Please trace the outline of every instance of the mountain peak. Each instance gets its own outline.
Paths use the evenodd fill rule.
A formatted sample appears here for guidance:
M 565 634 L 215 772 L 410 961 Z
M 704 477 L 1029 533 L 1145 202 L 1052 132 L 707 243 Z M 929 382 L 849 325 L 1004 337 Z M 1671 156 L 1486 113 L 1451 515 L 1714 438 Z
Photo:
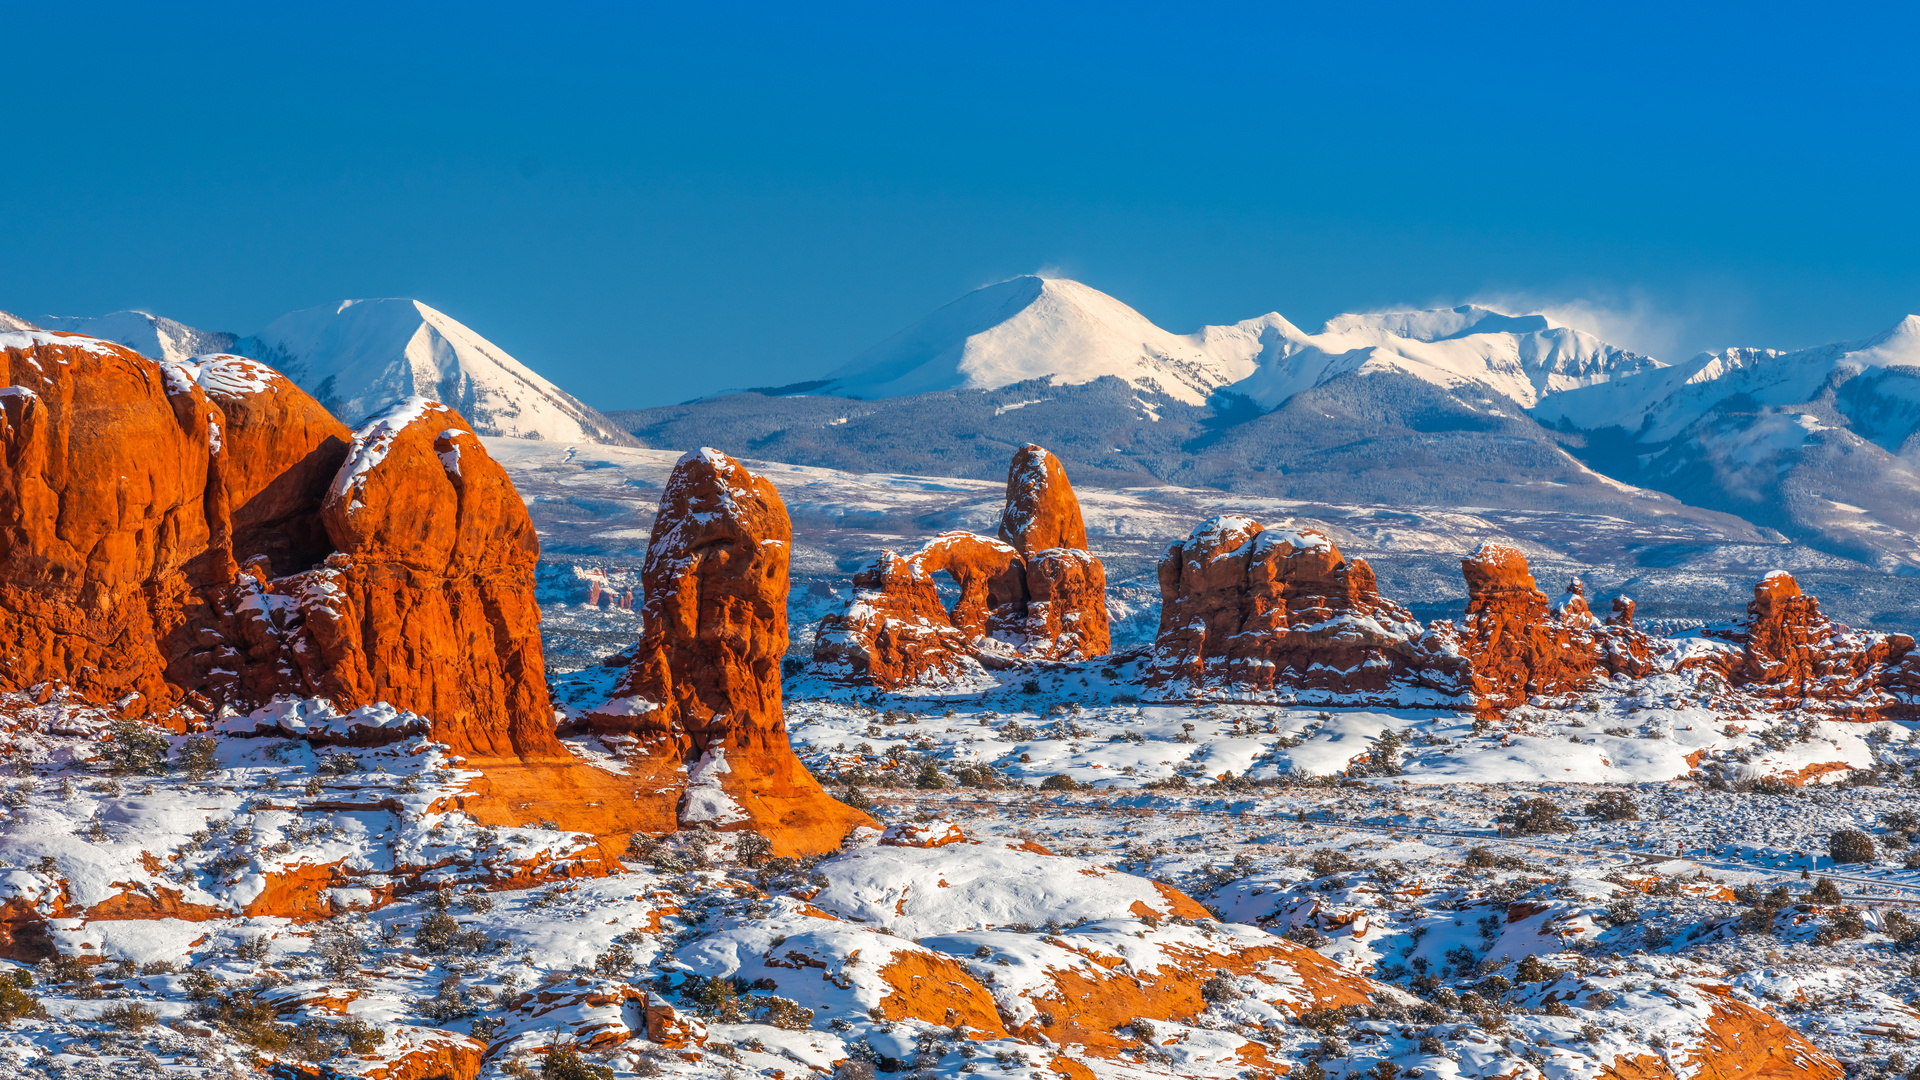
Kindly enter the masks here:
M 1164 330 L 1118 299 L 1072 279 L 1025 274 L 976 289 L 890 337 L 829 374 L 824 393 L 873 399 L 955 389 L 989 390 L 1027 380 L 1050 377 L 1064 384 L 1081 384 L 1109 375 L 1192 404 L 1202 404 L 1213 390 L 1251 372 L 1251 359 L 1215 357 L 1199 335 L 1176 335 Z
M 289 313 L 233 347 L 236 351 L 277 367 L 343 419 L 355 422 L 409 396 L 427 396 L 453 406 L 482 434 L 576 442 L 629 444 L 631 438 L 608 420 L 452 317 L 412 298 L 351 299 Z

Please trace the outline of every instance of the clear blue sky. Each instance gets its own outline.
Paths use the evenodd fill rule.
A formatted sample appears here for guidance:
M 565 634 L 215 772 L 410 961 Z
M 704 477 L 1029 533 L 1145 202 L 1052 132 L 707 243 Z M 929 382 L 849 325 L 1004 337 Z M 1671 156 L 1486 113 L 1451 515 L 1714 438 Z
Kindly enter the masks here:
M 756 5 L 134 6 L 7 3 L 6 166 L 0 173 L 0 307 L 29 317 L 142 307 L 206 328 L 250 332 L 284 311 L 349 297 L 407 295 L 439 306 L 602 409 L 672 402 L 721 388 L 812 378 L 971 287 L 1046 266 L 1109 291 L 1174 331 L 1276 310 L 1305 325 L 1342 311 L 1500 296 L 1595 303 L 1625 343 L 1674 355 L 1726 344 L 1801 346 L 1877 332 L 1920 305 L 1920 96 L 1915 7 L 1604 5 Z

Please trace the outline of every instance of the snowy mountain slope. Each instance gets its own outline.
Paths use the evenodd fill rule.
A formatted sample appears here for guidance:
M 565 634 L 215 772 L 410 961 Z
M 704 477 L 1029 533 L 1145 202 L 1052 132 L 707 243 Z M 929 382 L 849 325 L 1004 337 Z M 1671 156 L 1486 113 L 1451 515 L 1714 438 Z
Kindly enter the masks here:
M 1661 368 L 1660 362 L 1610 345 L 1582 331 L 1555 323 L 1543 315 L 1509 315 L 1475 305 L 1450 309 L 1336 316 L 1316 335 L 1303 335 L 1285 347 L 1262 350 L 1256 371 L 1230 389 L 1271 410 L 1295 395 L 1348 373 L 1398 372 L 1450 389 L 1477 384 L 1527 407 L 1555 394 Z
M 92 317 L 43 317 L 40 321 L 44 329 L 83 334 L 120 344 L 153 359 L 174 362 L 183 361 L 193 356 L 225 352 L 232 348 L 236 338 L 230 333 L 200 330 L 171 319 L 140 311 L 128 310 Z
M 414 394 L 432 397 L 458 409 L 480 433 L 555 441 L 627 444 L 632 439 L 605 418 L 458 321 L 417 300 L 397 299 L 352 300 L 290 313 L 235 345 L 233 350 L 279 368 L 349 424 Z
M 1344 374 L 1393 370 L 1447 388 L 1476 384 L 1528 406 L 1553 393 L 1658 368 L 1660 364 L 1538 315 L 1512 315 L 1479 306 L 1337 317 L 1309 335 L 1277 313 L 1181 335 L 1164 330 L 1115 298 L 1071 280 L 1026 276 L 978 289 L 893 336 L 831 374 L 813 393 L 875 399 L 957 389 L 989 390 L 1048 376 L 1057 384 L 1080 385 L 1108 374 L 1191 405 L 1203 404 L 1214 391 L 1229 390 L 1268 408 Z
M 1549 424 L 1562 422 L 1587 430 L 1617 425 L 1644 443 L 1672 439 L 1724 400 L 1740 394 L 1763 406 L 1783 406 L 1813 401 L 1832 388 L 1843 410 L 1880 430 L 1875 442 L 1896 451 L 1920 421 L 1920 316 L 1910 315 L 1885 332 L 1861 341 L 1841 342 L 1793 352 L 1747 348 L 1701 354 L 1681 365 L 1574 390 L 1539 404 L 1533 415 Z
M 28 331 L 44 329 L 26 320 L 5 311 L 0 311 L 0 332 L 7 332 Z
M 1210 340 L 1203 335 L 1175 335 L 1156 326 L 1124 303 L 1085 285 L 1064 279 L 1023 276 L 975 290 L 877 345 L 829 375 L 818 393 L 872 399 L 962 388 L 988 390 L 1049 375 L 1070 386 L 1111 374 L 1143 389 L 1157 390 L 1189 404 L 1202 404 L 1210 393 L 1253 372 L 1247 336 Z
M 1828 551 L 1904 573 L 1920 571 L 1920 375 L 1920 317 L 1910 316 L 1876 337 L 1792 352 L 1747 348 L 1702 354 L 1683 364 L 1553 396 L 1532 410 L 1535 418 L 1565 430 L 1588 430 L 1586 460 L 1605 473 L 1667 492 L 1690 503 L 1734 513 Z

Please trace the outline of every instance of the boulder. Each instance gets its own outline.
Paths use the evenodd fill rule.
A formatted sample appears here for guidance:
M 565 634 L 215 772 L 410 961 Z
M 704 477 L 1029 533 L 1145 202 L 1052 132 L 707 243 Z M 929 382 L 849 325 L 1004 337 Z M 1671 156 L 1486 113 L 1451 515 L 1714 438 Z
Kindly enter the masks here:
M 1040 447 L 1028 445 L 1017 451 L 1011 465 L 998 539 L 964 532 L 942 533 L 908 556 L 886 550 L 853 578 L 854 594 L 847 609 L 822 621 L 813 647 L 814 671 L 839 681 L 888 689 L 964 684 L 987 668 L 1005 668 L 1042 660 L 1073 661 L 1104 655 L 1111 646 L 1104 567 L 1088 550 L 1080 508 L 1058 459 Z M 941 601 L 934 574 L 947 573 L 959 590 L 950 608 Z
M 1251 518 L 1222 514 L 1199 524 L 1186 539 L 1172 544 L 1158 566 L 1163 606 L 1159 632 L 1144 673 L 1147 684 L 1164 695 L 1182 699 L 1253 693 L 1305 704 L 1458 704 L 1465 687 L 1465 665 L 1426 637 L 1424 628 L 1407 610 L 1380 596 L 1372 570 L 1364 560 L 1345 558 L 1327 536 L 1312 530 L 1269 529 Z
M 678 793 L 677 820 L 681 827 L 758 830 L 773 842 L 775 854 L 806 854 L 835 849 L 848 832 L 872 819 L 831 799 L 792 753 L 782 711 L 781 662 L 789 643 L 787 617 L 791 524 L 774 485 L 719 451 L 704 449 L 681 458 L 665 486 L 642 571 L 644 632 L 633 660 L 608 701 L 586 715 L 586 725 L 599 734 L 635 734 L 650 767 Z

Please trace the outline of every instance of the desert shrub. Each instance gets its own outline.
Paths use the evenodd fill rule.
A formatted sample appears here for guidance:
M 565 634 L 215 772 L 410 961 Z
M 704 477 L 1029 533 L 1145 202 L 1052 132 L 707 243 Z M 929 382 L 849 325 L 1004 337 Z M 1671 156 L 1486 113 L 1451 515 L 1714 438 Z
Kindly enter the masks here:
M 873 800 L 857 787 L 849 785 L 839 794 L 839 801 L 853 809 L 869 813 L 874 807 Z
M 1348 853 L 1334 849 L 1321 848 L 1314 850 L 1309 860 L 1309 872 L 1316 878 L 1326 877 L 1334 874 L 1351 872 L 1360 868 L 1358 862 Z
M 38 999 L 26 991 L 31 984 L 30 975 L 24 986 L 16 977 L 26 972 L 15 972 L 16 978 L 0 979 L 0 1023 L 10 1024 L 19 1019 L 28 1018 L 38 1019 L 47 1017 L 47 1012 Z
M 763 1023 L 786 1030 L 804 1031 L 810 1029 L 815 1015 L 814 1010 L 808 1009 L 789 999 L 773 996 L 756 1000 L 756 1011 Z
M 1829 879 L 1823 876 L 1817 879 L 1816 883 L 1807 895 L 1812 902 L 1824 905 L 1836 905 L 1842 903 L 1842 896 L 1837 885 Z
M 1539 982 L 1551 982 L 1559 978 L 1561 971 L 1544 963 L 1534 954 L 1528 954 L 1517 966 L 1516 974 L 1521 981 L 1530 983 Z
M 1285 937 L 1291 941 L 1312 948 L 1317 948 L 1323 945 L 1330 939 L 1310 924 L 1304 924 L 1286 931 Z
M 575 1047 L 568 1045 L 555 1045 L 549 1049 L 543 1060 L 540 1074 L 541 1080 L 614 1080 L 616 1073 L 612 1068 L 586 1061 Z
M 1039 786 L 1040 790 L 1049 791 L 1064 791 L 1069 792 L 1078 791 L 1081 786 L 1069 775 L 1063 773 L 1050 776 L 1042 781 Z
M 1736 898 L 1749 905 L 1749 910 L 1742 913 L 1735 922 L 1736 933 L 1773 933 L 1776 916 L 1791 904 L 1791 898 L 1785 885 L 1779 885 L 1764 893 L 1754 886 L 1745 886 L 1735 892 Z
M 435 997 L 415 1003 L 420 1014 L 439 1023 L 443 1023 L 475 1014 L 482 1008 L 481 1003 L 467 993 L 458 976 L 449 974 L 439 985 Z
M 357 757 L 350 753 L 335 751 L 328 754 L 319 760 L 315 767 L 317 773 L 324 775 L 344 776 L 361 771 L 364 767 Z
M 915 787 L 924 790 L 936 790 L 945 788 L 949 786 L 949 781 L 941 772 L 936 762 L 929 760 L 922 763 L 915 781 Z
M 1585 806 L 1584 811 L 1587 815 L 1603 821 L 1620 821 L 1639 820 L 1637 809 L 1631 797 L 1623 792 L 1606 792 L 1599 795 Z
M 1900 945 L 1911 945 L 1920 941 L 1920 921 L 1896 909 L 1885 912 L 1882 922 L 1883 931 Z
M 1609 921 L 1616 926 L 1623 926 L 1639 921 L 1640 915 L 1637 905 L 1631 896 L 1623 895 L 1614 898 L 1608 902 L 1606 910 Z
M 269 940 L 265 935 L 256 935 L 242 939 L 235 947 L 235 956 L 240 959 L 255 962 L 267 959 L 271 952 Z
M 277 1014 L 272 1005 L 258 996 L 252 989 L 230 992 L 214 992 L 196 1008 L 196 1015 L 240 1041 L 260 1049 L 277 1052 L 287 1050 L 296 1031 L 292 1026 L 277 1023 Z
M 689 979 L 680 989 L 680 997 L 697 1015 L 729 1023 L 739 1023 L 743 1013 L 738 990 L 732 980 L 722 977 L 701 978 L 696 976 Z
M 1021 692 L 1027 695 L 1039 695 L 1042 691 L 1041 684 L 1037 678 L 1027 678 L 1021 682 Z
M 1201 993 L 1203 1000 L 1215 1004 L 1232 1001 L 1240 996 L 1234 988 L 1230 979 L 1217 975 L 1208 979 L 1202 984 Z
M 1489 868 L 1515 870 L 1526 870 L 1527 866 L 1525 860 L 1518 856 L 1510 855 L 1496 855 L 1484 846 L 1476 846 L 1469 849 L 1463 857 L 1463 863 L 1466 867 L 1478 869 Z
M 1575 831 L 1576 827 L 1565 819 L 1558 805 L 1546 797 L 1515 799 L 1505 810 L 1495 816 L 1495 821 L 1505 826 L 1508 834 L 1518 836 L 1543 835 Z
M 137 1002 L 125 1002 L 112 1004 L 102 1011 L 100 1019 L 124 1032 L 137 1033 L 159 1020 L 157 1014 L 152 1010 Z
M 178 752 L 181 767 L 190 779 L 197 782 L 206 780 L 218 771 L 217 740 L 213 735 L 200 734 L 188 737 Z
M 1829 853 L 1835 864 L 1867 863 L 1875 860 L 1876 850 L 1872 838 L 1859 830 L 1847 829 L 1834 832 L 1829 839 Z
M 624 974 L 631 969 L 635 961 L 634 953 L 626 945 L 615 943 L 594 959 L 594 969 L 596 973 L 605 976 L 616 976 Z
M 748 831 L 739 834 L 735 844 L 734 855 L 736 861 L 747 866 L 756 868 L 764 864 L 770 856 L 772 846 L 770 841 L 759 833 Z
M 109 771 L 115 775 L 143 774 L 152 775 L 164 772 L 167 767 L 167 756 L 171 748 L 168 738 L 157 729 L 135 720 L 123 719 L 114 722 L 108 729 L 109 738 L 102 747 L 101 757 Z

